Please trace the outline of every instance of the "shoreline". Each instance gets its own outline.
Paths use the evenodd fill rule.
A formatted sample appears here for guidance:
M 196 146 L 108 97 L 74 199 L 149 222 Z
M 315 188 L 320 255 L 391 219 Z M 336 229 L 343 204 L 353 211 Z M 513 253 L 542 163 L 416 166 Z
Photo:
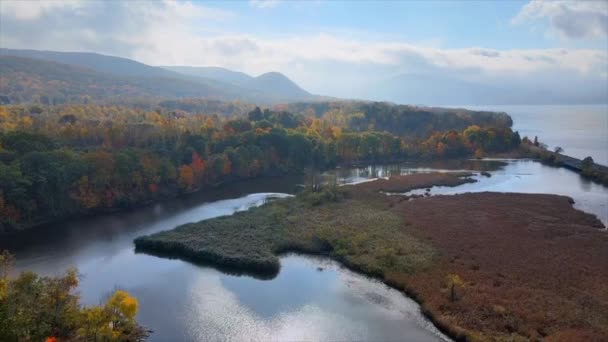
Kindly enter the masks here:
M 230 180 L 210 185 L 210 186 L 186 192 L 172 194 L 156 199 L 152 199 L 125 207 L 119 207 L 105 208 L 86 212 L 82 212 L 55 218 L 51 218 L 40 220 L 24 225 L 19 229 L 6 231 L 0 231 L 0 236 L 8 237 L 15 236 L 28 232 L 44 229 L 45 226 L 60 224 L 68 221 L 81 219 L 94 218 L 117 213 L 128 212 L 173 200 L 177 198 L 185 198 L 198 195 L 206 191 L 217 191 L 221 190 L 225 187 L 236 186 L 241 183 L 263 180 L 275 179 L 285 177 L 290 177 L 305 176 L 303 171 L 298 173 L 287 173 L 281 174 L 277 173 L 250 178 L 242 178 Z M 450 162 L 455 161 L 460 162 L 464 159 L 395 159 L 387 162 L 366 162 L 362 161 L 340 164 L 332 168 L 319 171 L 324 172 L 331 170 L 338 170 L 342 168 L 354 168 L 375 165 L 399 164 L 411 162 L 416 163 Z
M 411 222 L 421 218 L 412 215 L 401 216 L 400 211 L 419 204 L 434 202 L 439 203 L 425 210 L 440 210 L 440 215 L 424 215 L 434 222 L 442 221 L 436 216 L 444 216 L 442 206 L 448 205 L 452 206 L 457 205 L 460 209 L 447 211 L 446 215 L 465 215 L 460 220 L 483 218 L 483 216 L 474 216 L 468 219 L 465 213 L 473 209 L 465 205 L 465 198 L 474 199 L 479 205 L 492 207 L 490 198 L 497 197 L 496 202 L 509 202 L 504 208 L 521 208 L 514 211 L 528 209 L 529 215 L 509 214 L 514 223 L 518 220 L 527 219 L 534 221 L 546 220 L 541 212 L 548 210 L 554 215 L 563 216 L 554 223 L 546 223 L 557 228 L 553 234 L 560 234 L 560 230 L 566 229 L 571 224 L 581 225 L 577 230 L 590 233 L 601 225 L 595 216 L 573 209 L 570 197 L 551 195 L 484 193 L 453 196 L 439 196 L 416 199 L 412 202 L 405 199 L 377 194 L 380 188 L 386 189 L 388 182 L 374 181 L 346 187 L 355 192 L 339 202 L 323 203 L 331 207 L 338 217 L 346 212 L 356 214 L 365 207 L 375 207 L 365 215 L 382 214 L 379 216 L 389 216 L 397 214 L 401 223 L 386 223 L 390 228 L 372 234 L 382 234 L 390 239 L 381 240 L 360 241 L 360 234 L 348 233 L 353 230 L 375 228 L 374 223 L 377 218 L 361 224 L 357 218 L 348 220 L 350 215 L 336 219 L 329 224 L 330 233 L 322 230 L 312 234 L 302 233 L 302 230 L 314 230 L 316 222 L 322 222 L 326 211 L 320 207 L 300 207 L 298 203 L 285 206 L 294 210 L 285 212 L 295 216 L 302 215 L 315 221 L 309 225 L 287 221 L 267 221 L 274 224 L 283 222 L 287 225 L 296 224 L 282 230 L 277 228 L 263 233 L 269 236 L 283 235 L 289 238 L 291 229 L 297 229 L 295 237 L 299 236 L 304 240 L 283 240 L 279 237 L 280 248 L 272 244 L 263 248 L 265 256 L 258 265 L 272 265 L 265 271 L 280 273 L 280 257 L 286 253 L 311 254 L 330 258 L 351 270 L 381 281 L 389 286 L 402 292 L 419 304 L 422 312 L 440 331 L 457 341 L 476 341 L 475 336 L 489 338 L 499 338 L 504 334 L 497 330 L 498 335 L 484 329 L 477 331 L 450 320 L 437 308 L 459 304 L 447 302 L 439 290 L 429 294 L 424 286 L 433 286 L 440 277 L 436 274 L 450 265 L 445 255 L 450 250 L 436 244 L 437 238 L 441 239 L 441 235 L 425 236 L 423 227 L 430 227 L 426 224 L 421 225 Z M 267 222 L 263 217 L 272 218 L 272 211 L 281 205 L 264 205 L 232 216 L 203 221 L 178 227 L 174 230 L 136 239 L 135 244 L 137 249 L 144 250 L 153 255 L 157 254 L 151 249 L 170 249 L 172 245 L 162 243 L 164 236 L 172 236 L 173 241 L 179 241 L 181 233 L 184 237 L 189 237 L 187 241 L 197 240 L 202 251 L 206 250 L 206 237 L 198 235 L 202 232 L 212 230 L 222 233 L 225 239 L 236 243 L 244 235 L 249 236 L 258 230 L 259 225 Z M 403 187 L 402 182 L 410 182 L 411 186 L 426 187 L 431 184 L 418 181 L 425 178 L 429 181 L 429 174 L 424 175 L 398 176 L 391 186 Z M 223 249 L 221 238 L 207 243 L 214 244 L 220 243 L 220 246 L 211 246 L 219 251 L 214 262 L 221 261 L 221 253 L 230 254 L 230 250 Z M 401 239 L 413 243 L 402 252 L 401 247 L 386 247 Z M 426 282 L 422 288 L 416 279 L 433 276 L 435 280 Z M 537 201 L 545 203 L 542 207 L 529 209 L 527 203 Z M 337 227 L 332 234 L 331 230 L 335 224 L 343 224 L 349 227 L 347 231 Z M 521 330 L 518 334 L 530 338 L 537 333 L 527 333 Z M 502 215 L 503 211 L 485 209 L 493 215 Z M 432 182 L 442 181 L 437 174 L 432 174 Z M 455 182 L 459 177 L 443 173 L 441 177 L 451 177 Z M 463 301 L 476 296 L 467 292 Z M 494 281 L 491 276 L 477 281 Z M 527 238 L 514 236 L 516 240 L 528 241 Z M 202 253 L 198 255 L 199 261 L 208 254 Z M 242 264 L 241 271 L 247 271 L 247 264 Z M 365 206 L 357 205 L 351 201 L 360 201 Z M 371 249 L 365 252 L 367 248 L 377 248 L 382 246 L 381 250 Z M 474 276 L 467 274 L 472 270 L 466 269 L 467 278 Z M 523 285 L 535 280 L 523 280 Z M 256 238 L 252 236 L 253 240 L 247 242 L 255 244 Z M 422 262 L 408 263 L 408 259 Z M 566 226 L 559 225 L 561 221 L 565 221 Z M 391 252 L 385 252 L 382 248 L 388 248 Z M 185 250 L 192 247 L 181 245 Z M 521 256 L 521 253 L 516 253 L 514 257 Z M 459 220 L 453 219 L 449 222 L 458 222 Z M 445 303 L 437 306 L 437 301 Z M 562 208 L 556 211 L 551 207 Z M 473 228 L 480 224 L 474 222 Z M 192 249 L 187 258 L 194 253 Z M 252 253 L 260 254 L 253 249 Z M 241 255 L 237 260 L 245 258 Z M 367 253 L 372 253 L 373 259 Z M 290 202 L 297 202 L 294 198 Z M 322 218 L 317 221 L 316 216 Z M 244 233 L 248 229 L 254 229 Z M 425 256 L 419 259 L 419 255 Z M 478 272 L 474 268 L 472 272 Z
M 583 160 L 560 153 L 554 152 L 534 145 L 521 143 L 522 153 L 544 164 L 552 166 L 565 168 L 577 173 L 584 178 L 594 182 L 608 187 L 608 167 L 594 162 L 590 165 L 586 166 Z
M 293 176 L 293 174 L 286 174 L 284 175 L 270 175 L 253 178 L 239 179 L 231 181 L 219 183 L 212 186 L 159 198 L 160 199 L 150 200 L 122 208 L 118 207 L 106 208 L 87 212 L 83 212 L 58 218 L 44 220 L 40 220 L 30 225 L 26 225 L 19 229 L 4 232 L 0 230 L 0 237 L 7 237 L 16 236 L 28 232 L 36 231 L 42 229 L 46 226 L 60 224 L 68 221 L 92 218 L 119 213 L 126 213 L 149 207 L 158 204 L 168 202 L 177 198 L 186 198 L 202 194 L 205 191 L 218 191 L 227 186 L 236 186 L 240 183 L 249 182 L 259 180 L 265 180 Z

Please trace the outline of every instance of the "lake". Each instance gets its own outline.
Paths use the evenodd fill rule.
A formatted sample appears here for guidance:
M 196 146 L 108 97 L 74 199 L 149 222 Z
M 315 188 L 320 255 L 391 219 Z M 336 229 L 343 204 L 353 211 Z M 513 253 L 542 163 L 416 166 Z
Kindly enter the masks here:
M 229 214 L 264 203 L 268 198 L 279 197 L 296 192 L 303 182 L 302 177 L 283 177 L 242 182 L 160 203 L 149 207 L 97 217 L 73 220 L 2 239 L 0 248 L 8 248 L 17 255 L 16 271 L 32 270 L 44 274 L 57 274 L 72 266 L 77 266 L 83 277 L 78 289 L 85 304 L 98 304 L 115 288 L 125 289 L 137 297 L 140 303 L 139 322 L 153 330 L 150 341 L 251 340 L 331 340 L 436 341 L 447 340 L 421 314 L 418 305 L 401 293 L 365 276 L 353 273 L 324 258 L 288 255 L 281 258 L 281 270 L 275 278 L 263 280 L 248 276 L 223 273 L 215 269 L 177 260 L 161 258 L 134 252 L 133 239 L 138 236 L 172 228 L 181 224 Z M 422 164 L 412 163 L 337 170 L 326 173 L 326 177 L 337 177 L 340 183 L 356 182 L 378 177 L 419 172 L 467 170 L 491 170 L 492 177 L 475 176 L 480 182 L 447 189 L 433 188 L 432 192 L 493 191 L 539 192 L 564 194 L 575 198 L 577 208 L 594 213 L 606 222 L 608 206 L 608 189 L 582 179 L 578 174 L 565 169 L 548 167 L 534 161 L 510 161 L 503 167 L 497 161 L 464 161 L 460 162 Z
M 595 162 L 604 165 L 608 165 L 608 105 L 546 105 L 524 106 L 465 106 L 469 109 L 499 111 L 505 112 L 513 118 L 513 128 L 520 132 L 521 137 L 528 136 L 532 141 L 535 135 L 552 150 L 557 146 L 563 147 L 565 154 L 582 159 L 590 155 Z

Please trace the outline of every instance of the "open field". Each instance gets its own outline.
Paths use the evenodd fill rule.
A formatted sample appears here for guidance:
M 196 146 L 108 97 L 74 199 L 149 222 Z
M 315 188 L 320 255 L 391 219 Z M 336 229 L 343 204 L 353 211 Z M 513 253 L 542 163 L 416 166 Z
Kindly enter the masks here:
M 280 269 L 278 254 L 292 251 L 326 255 L 366 274 L 377 277 L 410 295 L 420 302 L 425 313 L 444 331 L 457 340 L 526 340 L 543 338 L 554 341 L 589 340 L 605 340 L 608 336 L 608 267 L 608 236 L 597 229 L 603 225 L 594 217 L 574 209 L 568 197 L 549 195 L 483 193 L 421 198 L 409 201 L 403 197 L 381 195 L 378 191 L 399 192 L 436 185 L 455 185 L 468 181 L 466 174 L 447 173 L 402 176 L 313 193 L 306 192 L 296 197 L 271 202 L 261 207 L 233 215 L 181 226 L 174 230 L 135 239 L 136 248 L 144 251 L 240 269 L 249 272 L 256 271 L 271 275 Z M 449 275 L 457 275 L 463 286 L 456 288 L 453 299 L 446 279 Z

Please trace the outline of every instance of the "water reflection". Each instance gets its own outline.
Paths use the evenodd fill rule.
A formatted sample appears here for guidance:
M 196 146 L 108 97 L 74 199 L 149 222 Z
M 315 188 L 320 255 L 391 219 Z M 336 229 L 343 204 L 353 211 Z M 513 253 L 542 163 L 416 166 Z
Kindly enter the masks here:
M 17 271 L 30 270 L 45 274 L 55 274 L 75 265 L 84 276 L 78 289 L 85 304 L 97 304 L 114 288 L 123 288 L 133 293 L 140 301 L 139 321 L 154 330 L 151 341 L 246 340 L 393 340 L 432 341 L 442 338 L 420 313 L 417 305 L 400 293 L 366 277 L 352 273 L 327 260 L 291 256 L 281 259 L 282 267 L 280 273 L 270 281 L 223 273 L 213 268 L 198 266 L 182 261 L 134 253 L 132 240 L 137 236 L 173 228 L 178 225 L 231 213 L 261 204 L 269 198 L 297 191 L 305 181 L 301 176 L 238 183 L 218 189 L 176 199 L 133 211 L 60 223 L 14 236 L 3 237 L 0 248 L 8 248 L 17 255 Z M 576 207 L 596 214 L 606 222 L 608 215 L 608 188 L 582 180 L 576 173 L 565 169 L 551 168 L 532 161 L 466 161 L 435 164 L 406 164 L 334 170 L 323 174 L 340 184 L 391 175 L 434 171 L 451 172 L 459 170 L 491 171 L 492 178 L 476 176 L 480 182 L 452 188 L 433 188 L 433 194 L 475 191 L 541 192 L 568 195 L 575 199 Z
M 303 181 L 299 178 L 266 180 L 238 184 L 216 191 L 181 198 L 128 212 L 76 220 L 49 226 L 4 239 L 0 243 L 10 248 L 17 256 L 16 272 L 30 270 L 43 274 L 57 274 L 74 265 L 83 276 L 78 288 L 83 304 L 98 304 L 113 289 L 122 288 L 136 296 L 141 304 L 138 319 L 142 324 L 154 330 L 150 341 L 255 340 L 395 340 L 437 341 L 442 338 L 422 316 L 417 305 L 399 292 L 366 277 L 341 269 L 333 263 L 319 259 L 290 256 L 282 259 L 281 272 L 270 281 L 223 273 L 215 269 L 180 261 L 135 253 L 132 240 L 137 236 L 173 228 L 177 225 L 232 213 L 262 204 L 268 199 L 288 194 L 261 191 L 275 191 L 294 192 Z
M 382 284 L 357 275 L 328 260 L 296 256 L 289 256 L 281 259 L 282 267 L 281 272 L 276 279 L 270 282 L 262 282 L 251 278 L 241 279 L 223 276 L 199 278 L 189 293 L 193 305 L 189 332 L 194 340 L 250 340 L 273 341 L 320 340 L 367 341 L 371 340 L 400 341 L 404 339 L 419 341 L 438 341 L 446 338 L 421 318 L 417 304 Z M 323 271 L 319 272 L 317 267 L 322 267 Z
M 252 205 L 261 204 L 271 193 L 294 193 L 298 189 L 296 185 L 302 183 L 302 177 L 290 177 L 262 179 L 246 182 L 240 182 L 162 202 L 146 207 L 111 214 L 66 221 L 15 234 L 3 236 L 0 240 L 0 249 L 8 249 L 18 254 L 18 266 L 41 256 L 63 259 L 67 264 L 74 263 L 83 252 L 105 254 L 110 250 L 118 248 L 132 247 L 132 240 L 137 236 L 174 228 L 175 226 L 217 216 L 231 214 L 236 210 L 244 210 Z
M 363 167 L 345 168 L 340 168 L 328 171 L 323 174 L 323 179 L 327 182 L 334 182 L 340 184 L 354 184 L 380 178 L 387 178 L 393 175 L 404 175 L 416 173 L 445 172 L 489 171 L 495 171 L 507 165 L 508 160 L 480 160 L 472 159 L 470 160 L 456 160 L 440 161 L 418 162 L 407 162 L 398 164 L 378 165 L 372 165 Z
M 509 160 L 504 168 L 491 172 L 492 177 L 486 177 L 479 174 L 473 176 L 478 182 L 465 184 L 455 187 L 432 187 L 430 193 L 432 195 L 450 195 L 469 192 L 482 192 L 486 191 L 503 192 L 534 193 L 546 193 L 572 197 L 575 202 L 574 208 L 596 215 L 608 227 L 608 187 L 586 180 L 576 173 L 568 169 L 551 167 L 529 160 Z M 424 195 L 425 189 L 417 189 L 406 194 Z

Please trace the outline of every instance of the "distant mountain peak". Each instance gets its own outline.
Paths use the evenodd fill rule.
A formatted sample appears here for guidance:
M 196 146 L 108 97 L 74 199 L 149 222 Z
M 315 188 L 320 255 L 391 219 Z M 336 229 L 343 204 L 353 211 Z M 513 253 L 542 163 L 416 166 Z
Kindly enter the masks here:
M 276 71 L 270 71 L 272 72 L 267 72 L 259 75 L 255 78 L 273 77 L 276 77 L 290 80 L 289 79 L 288 77 L 281 73 Z
M 228 69 L 221 67 L 202 67 L 180 66 L 169 66 L 164 68 L 191 76 L 204 77 L 218 81 L 233 84 L 243 88 L 255 90 L 263 93 L 270 94 L 277 98 L 292 100 L 303 100 L 312 97 L 310 93 L 304 90 L 285 75 L 279 72 L 273 71 L 269 72 L 253 77 L 245 73 Z
M 64 80 L 71 92 L 81 97 L 89 94 L 101 100 L 116 96 L 163 97 L 169 98 L 192 97 L 211 97 L 226 100 L 238 100 L 261 104 L 267 104 L 309 100 L 316 98 L 301 88 L 287 77 L 279 72 L 269 72 L 256 77 L 240 72 L 218 67 L 192 67 L 188 66 L 170 67 L 162 67 L 152 66 L 129 59 L 86 52 L 68 52 L 29 50 L 19 50 L 0 48 L 0 66 L 5 73 L 10 70 L 28 73 L 31 77 L 46 83 L 58 79 Z M 50 87 L 44 91 L 53 93 L 61 90 Z M 35 89 L 30 89 L 32 96 L 37 95 Z M 55 95 L 58 99 L 66 96 Z M 104 90 L 91 90 L 97 87 Z M 130 88 L 131 92 L 121 90 Z
M 274 93 L 287 95 L 295 97 L 302 97 L 311 96 L 311 94 L 304 90 L 300 87 L 294 82 L 286 76 L 279 72 L 274 71 L 272 72 L 268 72 L 257 76 L 254 80 L 258 87 L 264 88 L 268 91 L 274 92 Z

